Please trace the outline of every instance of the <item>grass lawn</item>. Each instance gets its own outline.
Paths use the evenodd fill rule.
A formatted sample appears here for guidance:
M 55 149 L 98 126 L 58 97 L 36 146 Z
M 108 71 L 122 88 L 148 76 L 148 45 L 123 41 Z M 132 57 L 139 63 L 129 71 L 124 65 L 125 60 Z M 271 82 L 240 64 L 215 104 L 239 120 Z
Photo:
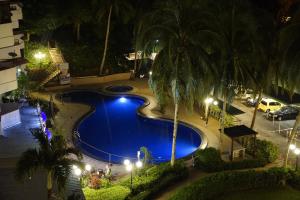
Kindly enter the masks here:
M 220 198 L 220 197 L 215 200 L 270 200 L 300 200 L 300 191 L 293 189 L 289 187 L 284 187 L 282 188 L 263 189 L 255 190 L 244 191 L 233 193 L 227 194 Z

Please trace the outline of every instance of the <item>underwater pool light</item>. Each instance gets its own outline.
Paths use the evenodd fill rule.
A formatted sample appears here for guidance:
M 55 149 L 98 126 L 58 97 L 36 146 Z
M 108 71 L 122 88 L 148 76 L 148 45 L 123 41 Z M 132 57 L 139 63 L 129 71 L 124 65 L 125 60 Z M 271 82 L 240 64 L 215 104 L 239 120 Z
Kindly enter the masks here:
M 122 97 L 118 100 L 122 103 L 124 103 L 128 100 L 124 97 Z

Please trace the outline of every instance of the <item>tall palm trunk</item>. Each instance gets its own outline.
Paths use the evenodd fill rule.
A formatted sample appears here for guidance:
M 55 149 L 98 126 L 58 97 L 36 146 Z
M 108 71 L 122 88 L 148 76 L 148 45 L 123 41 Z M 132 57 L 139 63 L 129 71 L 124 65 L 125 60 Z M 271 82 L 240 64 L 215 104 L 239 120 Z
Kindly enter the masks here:
M 257 102 L 255 106 L 255 108 L 252 119 L 251 125 L 251 129 L 253 129 L 255 124 L 256 117 L 259 103 L 261 101 L 262 95 L 262 90 L 260 90 Z
M 223 102 L 222 115 L 221 122 L 220 127 L 221 125 L 220 130 L 221 128 L 219 142 L 220 147 L 219 147 L 221 154 L 223 150 L 222 147 L 223 143 L 222 139 L 222 135 L 224 134 L 225 123 L 225 119 L 227 107 L 227 96 L 225 93 L 224 96 Z
M 175 104 L 174 120 L 173 133 L 172 148 L 171 164 L 171 166 L 174 166 L 175 162 L 176 154 L 176 140 L 177 136 L 178 120 L 178 112 L 179 104 L 177 101 Z
M 136 50 L 137 45 L 135 45 L 135 54 L 134 67 L 132 78 L 134 79 L 136 74 L 137 66 L 137 48 Z
M 80 39 L 80 34 L 81 24 L 79 23 L 75 23 L 76 39 L 77 43 Z
M 300 125 L 300 112 L 297 117 L 290 135 L 288 138 L 288 143 L 286 153 L 284 160 L 284 167 L 286 168 L 288 164 L 288 160 L 289 152 L 290 149 L 289 148 L 295 137 L 297 133 L 297 130 Z
M 48 171 L 47 178 L 47 194 L 49 200 L 51 198 L 53 185 L 52 182 L 52 171 Z
M 106 32 L 105 43 L 103 55 L 100 68 L 99 72 L 99 76 L 101 76 L 102 75 L 105 62 L 107 50 L 109 36 L 110 30 L 111 18 L 112 10 L 112 6 L 111 4 L 109 11 L 107 26 Z

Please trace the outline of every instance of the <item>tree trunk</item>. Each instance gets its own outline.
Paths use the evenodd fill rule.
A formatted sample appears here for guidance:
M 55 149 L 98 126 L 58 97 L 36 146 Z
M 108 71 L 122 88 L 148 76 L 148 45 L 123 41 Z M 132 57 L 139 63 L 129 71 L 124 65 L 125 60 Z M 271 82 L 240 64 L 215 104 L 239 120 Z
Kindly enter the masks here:
M 49 200 L 50 199 L 52 194 L 52 186 L 53 188 L 52 179 L 52 171 L 48 171 L 47 178 L 47 192 L 48 190 L 47 195 Z
M 101 76 L 102 75 L 105 62 L 106 55 L 107 51 L 108 42 L 110 30 L 111 17 L 112 11 L 112 6 L 111 4 L 109 11 L 107 26 L 105 41 L 105 43 L 103 55 L 100 68 L 99 72 L 99 76 Z
M 284 167 L 286 168 L 288 164 L 288 160 L 289 152 L 290 149 L 289 148 L 294 139 L 297 134 L 297 130 L 300 125 L 300 112 L 297 117 L 292 130 L 290 136 L 288 136 L 288 143 L 286 153 L 284 160 Z
M 134 79 L 136 74 L 137 66 L 137 51 L 135 47 L 135 55 L 134 66 L 133 77 L 132 78 Z
M 80 39 L 80 34 L 81 24 L 80 23 L 76 23 L 75 27 L 76 25 L 76 41 L 78 42 Z
M 26 36 L 27 37 L 26 40 L 28 43 L 30 41 L 31 35 L 28 31 L 27 33 Z
M 171 164 L 171 166 L 174 166 L 175 162 L 176 154 L 176 140 L 177 136 L 178 120 L 178 110 L 179 104 L 177 101 L 175 104 L 174 120 L 173 133 L 172 148 Z
M 255 124 L 256 117 L 259 103 L 261 100 L 262 94 L 262 90 L 260 90 L 259 95 L 257 102 L 255 106 L 255 108 L 252 119 L 251 125 L 251 129 L 253 129 Z
M 223 144 L 222 140 L 222 136 L 224 133 L 225 124 L 225 120 L 227 105 L 227 96 L 225 93 L 224 97 L 223 102 L 222 114 L 221 123 L 220 139 L 219 137 L 220 143 L 219 142 L 220 147 L 219 147 L 221 154 L 223 150 L 222 149 L 222 144 Z

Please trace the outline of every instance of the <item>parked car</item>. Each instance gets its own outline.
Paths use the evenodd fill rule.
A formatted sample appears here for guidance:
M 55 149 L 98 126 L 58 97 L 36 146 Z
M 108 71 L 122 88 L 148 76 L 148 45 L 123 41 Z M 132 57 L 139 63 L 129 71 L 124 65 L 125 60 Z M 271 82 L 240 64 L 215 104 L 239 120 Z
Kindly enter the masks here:
M 247 100 L 254 97 L 254 93 L 252 89 L 241 89 L 240 91 L 236 92 L 236 98 L 239 99 L 243 100 Z
M 296 119 L 297 115 L 298 115 L 299 111 L 298 109 L 292 106 L 285 106 L 283 107 L 278 110 L 269 112 L 267 116 L 269 120 L 270 119 L 274 119 L 273 118 L 277 120 L 281 120 Z
M 258 97 L 254 98 L 248 98 L 246 101 L 246 105 L 248 106 L 255 107 L 257 105 L 258 101 Z
M 283 105 L 284 107 L 284 105 L 273 99 L 267 98 L 263 98 L 260 102 L 258 106 L 258 110 L 262 110 L 261 111 L 269 113 L 270 111 L 274 111 L 279 110 Z

